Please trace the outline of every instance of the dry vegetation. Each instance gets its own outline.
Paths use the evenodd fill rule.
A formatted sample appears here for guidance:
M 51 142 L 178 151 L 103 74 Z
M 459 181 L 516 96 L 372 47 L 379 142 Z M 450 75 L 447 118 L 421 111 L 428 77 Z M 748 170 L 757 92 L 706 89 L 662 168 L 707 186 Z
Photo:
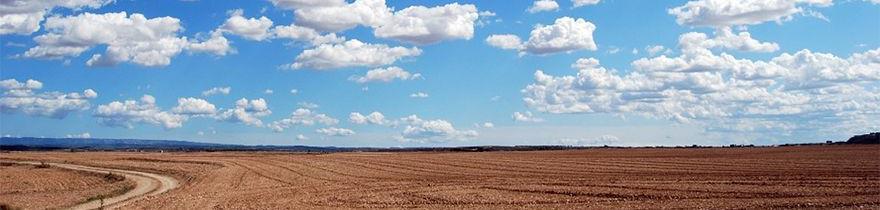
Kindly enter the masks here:
M 561 151 L 454 153 L 417 152 L 403 153 L 354 153 L 304 154 L 245 152 L 161 153 L 35 153 L 29 152 L 4 154 L 3 158 L 56 161 L 69 161 L 80 164 L 155 172 L 172 175 L 181 181 L 181 187 L 167 193 L 132 203 L 126 208 L 157 209 L 196 209 L 219 208 L 250 209 L 395 207 L 400 208 L 617 208 L 621 209 L 694 208 L 808 208 L 821 209 L 880 208 L 880 146 L 846 146 L 836 145 L 773 148 L 623 149 L 598 149 Z M 30 198 L 28 206 L 45 206 L 59 195 L 37 193 L 15 194 L 4 191 L 0 200 L 13 196 Z M 33 176 L 12 175 L 2 180 L 36 182 Z M 60 175 L 56 179 L 46 175 L 48 182 L 63 180 Z
M 117 195 L 125 192 L 133 187 L 134 183 L 127 181 L 121 175 L 102 174 L 77 171 L 53 167 L 46 164 L 38 165 L 20 164 L 0 163 L 0 199 L 0 208 L 53 209 L 65 207 L 95 199 Z

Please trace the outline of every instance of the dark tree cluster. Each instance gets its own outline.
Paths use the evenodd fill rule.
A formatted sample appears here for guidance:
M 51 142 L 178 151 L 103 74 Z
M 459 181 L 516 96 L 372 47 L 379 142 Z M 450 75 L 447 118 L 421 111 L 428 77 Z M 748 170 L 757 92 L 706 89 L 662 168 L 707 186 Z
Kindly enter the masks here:
M 880 132 L 874 132 L 876 133 L 872 133 L 861 135 L 857 135 L 850 138 L 847 142 L 847 143 L 852 144 L 880 144 Z

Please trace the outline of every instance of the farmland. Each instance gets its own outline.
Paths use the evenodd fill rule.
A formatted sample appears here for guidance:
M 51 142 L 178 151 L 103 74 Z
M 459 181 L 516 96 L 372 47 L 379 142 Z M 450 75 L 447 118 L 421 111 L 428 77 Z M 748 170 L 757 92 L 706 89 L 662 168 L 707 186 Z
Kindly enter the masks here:
M 230 209 L 327 208 L 593 208 L 601 209 L 715 208 L 808 208 L 823 209 L 880 208 L 880 146 L 827 145 L 817 146 L 751 148 L 600 148 L 577 150 L 498 152 L 351 152 L 327 153 L 234 152 L 199 152 L 149 153 L 122 152 L 17 152 L 0 154 L 1 161 L 44 161 L 137 171 L 166 175 L 177 179 L 181 186 L 167 192 L 130 201 L 124 207 L 144 209 L 196 209 L 219 208 Z M 48 205 L 50 196 L 37 193 L 2 192 L 0 203 L 29 196 L 28 207 L 57 207 Z M 17 176 L 10 178 L 4 177 L 5 182 L 32 182 L 53 177 Z M 22 170 L 5 167 L 2 172 L 18 172 Z M 58 180 L 58 182 L 81 182 L 72 180 Z

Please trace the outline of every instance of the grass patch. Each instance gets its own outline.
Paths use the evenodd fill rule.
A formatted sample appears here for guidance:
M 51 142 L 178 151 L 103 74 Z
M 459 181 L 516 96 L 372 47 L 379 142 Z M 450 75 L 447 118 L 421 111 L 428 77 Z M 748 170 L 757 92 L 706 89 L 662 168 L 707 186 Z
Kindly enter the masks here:
M 40 164 L 35 166 L 35 168 L 51 168 L 51 165 L 45 162 L 42 162 L 41 160 Z

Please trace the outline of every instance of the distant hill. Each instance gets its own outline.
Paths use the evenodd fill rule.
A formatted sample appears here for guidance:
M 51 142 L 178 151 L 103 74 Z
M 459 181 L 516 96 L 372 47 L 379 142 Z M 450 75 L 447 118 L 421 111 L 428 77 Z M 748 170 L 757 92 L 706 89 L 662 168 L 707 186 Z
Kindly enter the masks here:
M 365 151 L 414 152 L 421 151 L 472 152 L 503 151 L 563 150 L 599 148 L 608 148 L 609 146 L 580 146 L 544 145 L 492 146 L 494 145 L 454 147 L 419 147 L 397 148 L 355 147 L 329 147 L 307 146 L 243 145 L 207 143 L 173 140 L 112 139 L 80 138 L 46 138 L 24 137 L 1 137 L 0 142 L 0 151 L 57 150 L 102 150 L 125 151 L 131 150 L 166 151 L 275 151 L 298 152 L 342 152 Z M 880 132 L 854 136 L 847 141 L 834 142 L 830 141 L 823 144 L 880 144 Z M 661 147 L 664 148 L 713 148 L 709 146 L 689 145 L 689 146 Z M 774 146 L 799 146 L 820 145 L 824 143 L 802 143 L 798 144 L 786 144 Z M 731 145 L 728 147 L 757 147 L 754 145 Z M 759 147 L 770 147 L 775 145 L 756 146 Z
M 285 151 L 308 152 L 334 152 L 344 150 L 351 150 L 351 148 L 321 147 L 299 146 L 256 146 L 225 144 L 207 143 L 171 140 L 151 140 L 129 139 L 106 139 L 84 138 L 58 138 L 12 137 L 2 137 L 0 140 L 0 150 L 56 150 L 63 149 L 86 150 L 162 150 L 185 151 L 228 151 L 232 150 L 239 151 L 257 150 L 264 151 Z

